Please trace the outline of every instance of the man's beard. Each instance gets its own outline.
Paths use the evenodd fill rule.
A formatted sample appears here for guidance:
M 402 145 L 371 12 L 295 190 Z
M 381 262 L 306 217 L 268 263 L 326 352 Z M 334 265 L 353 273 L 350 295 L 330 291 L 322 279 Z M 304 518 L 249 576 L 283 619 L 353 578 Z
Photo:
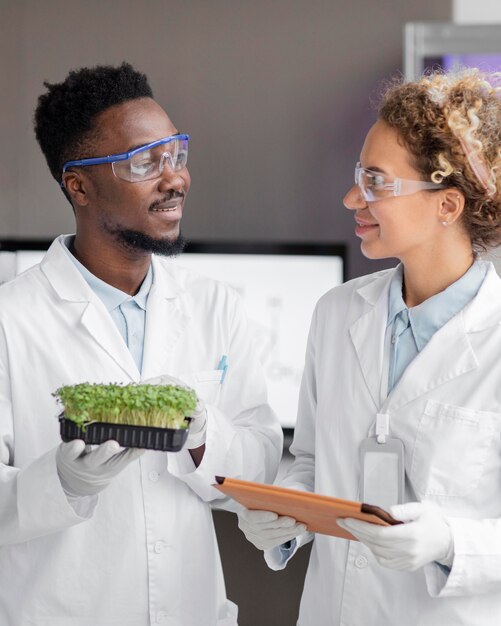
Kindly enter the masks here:
M 127 249 L 133 251 L 141 251 L 160 255 L 173 257 L 182 253 L 186 245 L 186 241 L 181 233 L 174 239 L 162 238 L 164 239 L 157 239 L 138 231 L 124 229 L 117 227 L 112 229 L 108 227 L 107 230 L 112 233 L 121 244 Z

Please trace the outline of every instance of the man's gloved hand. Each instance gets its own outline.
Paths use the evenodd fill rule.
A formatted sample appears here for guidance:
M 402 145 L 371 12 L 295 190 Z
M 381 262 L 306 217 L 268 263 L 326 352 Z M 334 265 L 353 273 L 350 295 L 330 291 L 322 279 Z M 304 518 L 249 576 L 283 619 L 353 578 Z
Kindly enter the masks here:
M 257 548 L 263 550 L 269 549 L 283 544 L 293 539 L 306 531 L 306 526 L 297 522 L 296 520 L 290 517 L 282 516 L 270 511 L 250 510 L 245 510 L 238 514 L 238 525 L 248 540 Z
M 191 416 L 191 418 L 186 446 L 187 450 L 197 448 L 204 444 L 206 439 L 207 421 L 207 413 L 204 401 L 197 396 L 197 405 Z M 142 384 L 161 385 L 171 385 L 186 388 L 191 388 L 185 382 L 169 375 L 161 375 L 156 377 L 141 381 Z
M 79 439 L 60 444 L 56 454 L 56 465 L 63 489 L 68 496 L 93 496 L 106 488 L 113 478 L 123 470 L 126 466 L 144 453 L 144 449 L 130 448 L 122 448 L 117 442 L 112 440 L 104 442 L 90 451 L 85 453 L 86 447 L 84 441 Z
M 439 508 L 429 503 L 414 502 L 405 504 L 392 506 L 389 511 L 394 518 L 406 523 L 400 525 L 390 526 L 381 526 L 349 518 L 338 520 L 338 525 L 353 534 L 372 551 L 380 565 L 397 570 L 414 571 L 431 562 L 436 561 L 449 567 L 452 565 L 454 549 L 452 532 L 446 519 Z

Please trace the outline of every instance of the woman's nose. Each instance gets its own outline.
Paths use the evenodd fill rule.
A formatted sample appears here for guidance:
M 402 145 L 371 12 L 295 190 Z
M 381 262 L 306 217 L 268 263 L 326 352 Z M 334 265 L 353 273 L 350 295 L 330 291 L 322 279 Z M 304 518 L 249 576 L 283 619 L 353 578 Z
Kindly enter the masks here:
M 359 186 L 355 184 L 349 190 L 346 194 L 343 199 L 343 203 L 346 209 L 355 210 L 368 206 L 361 193 Z

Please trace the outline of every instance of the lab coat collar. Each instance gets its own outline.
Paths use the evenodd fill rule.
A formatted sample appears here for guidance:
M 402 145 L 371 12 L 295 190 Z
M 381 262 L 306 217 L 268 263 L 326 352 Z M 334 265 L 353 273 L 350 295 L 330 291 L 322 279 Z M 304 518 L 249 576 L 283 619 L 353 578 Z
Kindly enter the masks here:
M 152 255 L 153 281 L 152 289 L 156 290 L 165 299 L 175 299 L 179 294 L 185 290 L 184 280 L 181 278 L 182 274 L 177 271 L 171 259 Z
M 70 235 L 61 235 L 54 240 L 41 262 L 40 267 L 42 272 L 47 278 L 61 299 L 73 302 L 89 302 L 97 298 L 77 268 L 68 257 L 67 253 L 64 248 L 64 240 Z
M 388 292 L 395 270 L 386 271 L 375 275 L 374 280 L 358 289 L 357 293 L 366 301 L 366 309 L 362 314 L 350 327 L 350 333 L 367 387 L 378 411 L 385 410 L 390 406 L 393 411 L 440 385 L 448 382 L 479 366 L 477 358 L 467 334 L 484 330 L 501 323 L 501 281 L 492 264 L 488 263 L 486 276 L 477 294 L 469 304 L 436 332 L 427 345 L 408 366 L 401 378 L 385 402 L 381 403 L 381 378 L 383 370 L 384 342 L 388 310 Z M 441 355 L 447 355 L 446 358 L 437 358 Z
M 79 322 L 86 329 L 90 336 L 122 369 L 131 380 L 135 381 L 139 380 L 140 375 L 131 353 L 102 301 L 95 294 L 76 266 L 72 262 L 63 248 L 63 241 L 67 234 L 57 238 L 50 247 L 40 265 L 41 270 L 62 301 L 68 305 L 67 310 L 68 314 L 74 315 L 75 323 Z M 69 355 L 69 358 L 78 358 L 78 355 Z
M 431 338 L 429 342 L 408 366 L 384 404 L 383 410 L 395 410 L 441 385 L 449 382 L 479 367 L 479 361 L 471 342 L 469 335 L 479 331 L 486 330 L 501 323 L 501 281 L 492 264 L 479 260 L 480 264 L 487 263 L 487 273 L 476 295 L 467 305 L 440 328 Z
M 101 300 L 97 297 L 63 249 L 62 240 L 68 235 L 63 235 L 53 242 L 41 263 L 41 270 L 47 278 L 60 298 L 64 301 L 83 304 L 79 307 L 74 309 L 82 324 L 93 338 L 120 366 L 132 380 L 137 381 L 141 378 L 140 374 L 129 350 Z M 153 256 L 152 261 L 154 277 L 147 304 L 145 339 L 142 378 L 172 371 L 169 359 L 173 347 L 181 335 L 190 317 L 178 309 L 176 298 L 185 288 L 182 280 L 177 280 L 167 261 L 162 260 Z
M 93 274 L 74 256 L 70 250 L 71 244 L 73 237 L 68 237 L 63 243 L 63 248 L 72 262 L 77 268 L 91 288 L 104 304 L 109 313 L 129 300 L 133 300 L 137 306 L 146 311 L 146 304 L 153 277 L 153 273 L 151 264 L 138 292 L 132 296 L 105 282 Z
M 487 265 L 487 270 L 485 278 L 475 298 L 464 308 L 463 313 L 464 326 L 467 333 L 474 333 L 501 324 L 501 279 L 497 273 L 493 263 L 486 261 L 480 261 L 478 262 Z
M 388 270 L 383 270 L 379 272 L 375 273 L 371 276 L 372 280 L 361 287 L 356 291 L 368 304 L 374 306 L 383 299 L 388 300 L 388 292 L 390 284 L 394 278 L 399 266 Z
M 380 407 L 381 385 L 381 378 L 383 367 L 385 336 L 388 314 L 388 290 L 396 269 L 379 272 L 373 275 L 373 280 L 359 288 L 356 292 L 365 302 L 362 315 L 351 325 L 349 331 L 360 365 L 367 386 L 377 411 Z
M 64 240 L 73 235 L 61 235 L 53 241 L 41 263 L 41 269 L 62 299 L 75 302 L 89 302 L 96 297 L 94 293 L 78 270 L 69 259 L 64 247 Z M 172 272 L 165 270 L 165 264 L 170 262 L 162 260 L 153 254 L 152 261 L 154 283 L 167 299 L 177 297 L 184 289 L 184 285 L 174 277 Z

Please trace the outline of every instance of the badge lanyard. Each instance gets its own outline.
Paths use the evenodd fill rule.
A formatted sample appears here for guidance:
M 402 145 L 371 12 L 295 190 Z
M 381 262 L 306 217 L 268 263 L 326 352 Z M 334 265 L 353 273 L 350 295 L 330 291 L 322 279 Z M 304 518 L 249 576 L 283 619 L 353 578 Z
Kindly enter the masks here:
M 381 412 L 376 414 L 375 436 L 364 439 L 360 447 L 360 463 L 361 467 L 360 496 L 361 501 L 368 504 L 373 504 L 387 509 L 392 505 L 402 503 L 404 496 L 404 446 L 400 439 L 389 437 L 390 427 L 390 419 L 388 413 Z M 390 353 L 391 329 L 389 326 L 386 333 L 381 383 L 380 388 L 380 406 L 384 407 L 387 397 Z

